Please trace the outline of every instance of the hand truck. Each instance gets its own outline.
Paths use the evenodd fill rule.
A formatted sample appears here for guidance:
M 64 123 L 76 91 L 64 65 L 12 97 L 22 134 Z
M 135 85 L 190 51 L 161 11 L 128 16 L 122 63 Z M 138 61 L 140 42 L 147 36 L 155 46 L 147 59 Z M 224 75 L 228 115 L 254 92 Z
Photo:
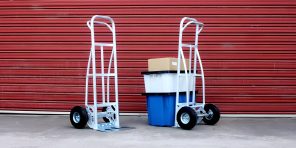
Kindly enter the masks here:
M 88 28 L 90 29 L 91 35 L 91 48 L 89 57 L 88 61 L 86 77 L 85 86 L 85 107 L 76 106 L 71 109 L 70 116 L 70 121 L 73 126 L 78 129 L 83 128 L 87 125 L 91 128 L 96 130 L 103 131 L 116 129 L 120 128 L 119 117 L 118 94 L 118 75 L 117 70 L 116 39 L 115 24 L 112 18 L 108 16 L 94 15 L 87 23 Z M 104 26 L 112 33 L 112 42 L 97 42 L 95 36 L 95 25 L 99 25 Z M 107 72 L 105 72 L 105 63 L 104 59 L 106 59 L 104 55 L 105 51 L 104 52 L 104 47 L 112 48 L 108 66 Z M 96 58 L 96 47 L 99 47 L 100 51 L 100 73 L 97 73 Z M 113 102 L 110 101 L 110 76 L 113 81 L 114 89 L 115 101 Z M 89 85 L 89 80 L 92 76 L 92 81 L 93 93 L 92 91 L 93 99 L 93 104 L 88 97 Z M 101 92 L 97 92 L 97 77 L 101 77 Z M 99 103 L 97 96 L 99 94 L 101 94 L 101 100 Z M 98 112 L 98 108 L 102 108 L 101 112 Z M 99 119 L 103 119 L 104 122 L 99 122 Z M 92 70 L 92 72 L 89 71 Z
M 203 120 L 206 124 L 210 125 L 214 125 L 219 121 L 220 117 L 220 111 L 215 105 L 211 104 L 205 104 L 205 80 L 202 62 L 200 56 L 198 49 L 198 34 L 202 31 L 204 24 L 200 22 L 193 18 L 185 17 L 180 21 L 179 37 L 178 56 L 177 79 L 176 83 L 177 89 L 176 95 L 175 118 L 175 127 L 180 127 L 188 130 L 192 129 L 195 125 L 199 123 Z M 195 38 L 194 43 L 183 43 L 183 34 L 184 30 L 186 30 L 189 25 L 195 26 Z M 186 84 L 186 101 L 181 103 L 180 103 L 179 99 L 180 89 L 179 87 L 180 77 L 185 77 Z M 196 94 L 195 90 L 196 86 L 196 77 L 200 77 L 202 82 L 202 103 L 196 103 Z M 187 70 L 185 57 L 184 55 L 183 48 L 189 48 L 188 56 L 189 60 L 188 64 L 188 68 Z M 181 59 L 186 71 L 181 73 L 180 67 Z M 197 61 L 199 65 L 199 73 L 197 73 Z M 189 88 L 194 88 L 193 91 L 189 91 Z

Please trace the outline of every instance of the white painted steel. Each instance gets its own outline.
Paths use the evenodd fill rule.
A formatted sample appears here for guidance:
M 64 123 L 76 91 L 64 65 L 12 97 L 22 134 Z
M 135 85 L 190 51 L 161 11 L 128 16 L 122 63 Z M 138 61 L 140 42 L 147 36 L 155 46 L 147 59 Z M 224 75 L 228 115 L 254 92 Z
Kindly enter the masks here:
M 113 47 L 114 45 L 115 44 L 107 43 L 100 43 L 96 42 L 95 45 L 98 46 L 102 46 Z
M 185 106 L 189 106 L 191 107 L 197 112 L 198 116 L 203 116 L 206 114 L 204 110 L 205 100 L 205 81 L 203 68 L 202 63 L 198 49 L 198 37 L 203 28 L 203 23 L 199 22 L 195 19 L 193 18 L 185 17 L 181 19 L 179 31 L 178 61 L 177 72 L 177 76 L 175 84 L 179 84 L 180 82 L 184 81 L 185 85 L 181 87 L 180 85 L 176 85 L 176 95 L 175 118 L 175 127 L 179 127 L 179 126 L 176 119 L 177 119 L 177 114 L 180 109 Z M 183 43 L 183 33 L 189 25 L 195 27 L 195 37 L 194 44 L 187 43 Z M 201 77 L 202 83 L 202 103 L 196 103 L 196 99 L 195 98 L 196 94 L 195 90 L 196 86 L 196 77 Z M 183 50 L 183 48 L 189 48 L 189 69 L 187 69 L 185 56 Z M 186 102 L 184 103 L 179 103 L 179 96 L 180 92 L 184 91 L 185 88 L 186 94 Z M 185 69 L 185 73 L 181 74 L 180 70 L 181 72 L 180 65 L 182 59 Z M 190 91 L 193 91 L 192 96 L 193 100 L 194 101 L 190 102 Z M 199 67 L 198 72 L 197 74 L 197 65 L 197 63 Z M 191 69 L 192 67 L 193 65 L 193 69 Z M 193 90 L 190 88 L 194 88 Z M 198 120 L 199 122 L 202 120 Z M 193 57 L 193 62 L 192 60 Z
M 108 76 L 115 76 L 117 74 L 113 73 L 108 73 L 110 74 L 94 74 L 97 76 L 105 76 L 103 77 Z M 88 74 L 89 78 L 91 76 L 92 78 L 93 74 Z
M 103 127 L 104 127 L 105 123 L 98 123 L 98 117 L 102 118 L 108 116 L 107 110 L 106 113 L 98 113 L 98 107 L 111 107 L 112 104 L 116 110 L 111 113 L 115 113 L 116 119 L 111 121 L 112 123 L 108 124 L 107 128 L 120 128 L 119 119 L 118 95 L 118 77 L 117 68 L 116 41 L 116 37 L 115 24 L 112 18 L 107 16 L 94 15 L 91 20 L 87 22 L 87 26 L 88 26 L 91 32 L 91 49 L 87 66 L 86 80 L 85 93 L 85 105 L 87 109 L 89 117 L 90 122 L 88 122 L 88 126 L 91 128 L 104 131 Z M 99 24 L 108 28 L 112 34 L 113 43 L 96 42 L 95 37 L 95 24 Z M 105 74 L 105 68 L 104 61 L 106 58 L 104 55 L 104 47 L 112 47 L 112 51 L 109 59 L 108 70 Z M 89 105 L 88 90 L 89 86 L 88 82 L 90 77 L 92 77 L 93 86 L 93 105 Z M 115 102 L 110 102 L 110 77 L 114 77 L 114 85 Z M 100 47 L 100 73 L 97 73 L 96 60 L 96 46 Z M 101 90 L 100 95 L 101 100 L 99 102 L 97 95 L 98 95 L 97 90 L 97 77 L 101 77 Z M 110 72 L 113 67 L 114 72 Z M 92 67 L 92 73 L 89 72 Z M 107 83 L 104 82 L 107 81 Z

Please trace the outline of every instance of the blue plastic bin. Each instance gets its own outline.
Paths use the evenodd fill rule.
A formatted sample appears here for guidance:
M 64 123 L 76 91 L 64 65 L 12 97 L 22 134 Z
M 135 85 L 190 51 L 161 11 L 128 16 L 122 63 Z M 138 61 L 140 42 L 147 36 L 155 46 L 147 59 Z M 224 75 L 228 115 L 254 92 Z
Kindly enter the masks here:
M 176 93 L 147 93 L 143 95 L 146 95 L 147 102 L 148 122 L 149 125 L 158 126 L 174 126 L 175 116 L 175 107 Z M 186 93 L 180 93 L 180 101 L 178 102 L 182 103 L 186 102 Z M 192 95 L 190 95 L 190 101 L 192 101 Z

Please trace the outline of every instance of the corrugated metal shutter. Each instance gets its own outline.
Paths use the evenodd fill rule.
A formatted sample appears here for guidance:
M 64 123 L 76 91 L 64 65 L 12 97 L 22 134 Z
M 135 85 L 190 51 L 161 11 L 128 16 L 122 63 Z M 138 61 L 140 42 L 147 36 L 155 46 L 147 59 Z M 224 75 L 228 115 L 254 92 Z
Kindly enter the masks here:
M 171 56 L 177 56 L 178 30 L 179 20 L 184 16 L 194 17 L 205 24 L 205 28 L 200 37 L 200 49 L 204 64 L 207 87 L 207 101 L 217 104 L 224 113 L 296 113 L 296 14 L 296 1 L 290 0 L 222 0 L 218 1 L 206 0 L 172 0 L 168 1 L 162 0 L 139 1 L 123 0 L 104 0 L 100 1 L 62 0 L 47 1 L 42 0 L 13 1 L 0 1 L 0 110 L 31 110 L 64 111 L 75 105 L 83 104 L 84 98 L 84 79 L 86 63 L 88 56 L 90 44 L 89 31 L 84 23 L 93 15 L 97 14 L 113 16 L 117 26 L 118 42 L 120 107 L 122 111 L 136 112 L 145 111 L 145 99 L 141 94 L 144 90 L 144 84 L 140 72 L 146 70 L 148 58 Z

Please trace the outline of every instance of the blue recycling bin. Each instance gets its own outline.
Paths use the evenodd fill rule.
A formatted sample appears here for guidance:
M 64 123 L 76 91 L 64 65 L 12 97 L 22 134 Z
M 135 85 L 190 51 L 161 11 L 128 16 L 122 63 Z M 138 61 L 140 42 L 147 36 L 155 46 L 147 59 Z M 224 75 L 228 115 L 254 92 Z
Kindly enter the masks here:
M 148 122 L 149 125 L 156 126 L 174 126 L 175 116 L 175 107 L 176 101 L 175 103 L 176 97 L 176 93 L 145 93 L 144 95 L 146 96 L 147 102 Z M 180 94 L 179 92 L 179 102 L 182 103 L 186 102 L 186 94 L 185 92 L 181 92 Z M 190 94 L 190 101 L 192 101 L 192 91 Z

